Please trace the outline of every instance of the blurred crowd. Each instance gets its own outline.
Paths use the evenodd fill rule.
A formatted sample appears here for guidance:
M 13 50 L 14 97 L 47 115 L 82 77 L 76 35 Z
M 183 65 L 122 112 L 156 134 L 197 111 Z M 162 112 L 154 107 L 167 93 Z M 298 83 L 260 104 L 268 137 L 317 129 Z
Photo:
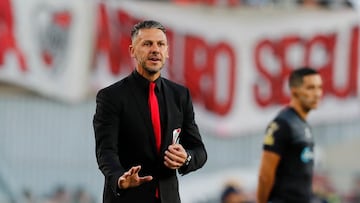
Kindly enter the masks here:
M 262 7 L 273 6 L 286 7 L 293 7 L 298 6 L 309 7 L 328 8 L 332 9 L 349 7 L 347 8 L 357 8 L 360 4 L 360 0 L 157 0 L 155 1 L 171 2 L 181 4 L 192 4 L 190 3 L 199 4 L 203 4 L 213 6 L 239 6 Z
M 255 203 L 255 197 L 253 192 L 250 193 L 245 191 L 241 184 L 235 181 L 228 181 L 230 182 L 226 183 L 224 187 L 220 197 L 221 203 Z
M 58 186 L 49 194 L 42 196 L 36 196 L 32 194 L 31 190 L 25 189 L 23 192 L 22 200 L 19 201 L 19 203 L 96 203 L 96 201 L 94 197 L 84 189 L 82 188 L 77 188 L 77 189 L 73 191 L 69 191 L 69 189 L 62 186 Z
M 322 173 L 320 174 L 315 174 L 313 181 L 313 188 L 314 196 L 311 203 L 360 203 L 360 173 L 354 176 L 352 180 L 352 186 L 349 191 L 344 192 L 340 192 L 332 182 L 328 175 Z M 11 203 L 98 203 L 98 199 L 94 198 L 94 196 L 81 187 L 74 190 L 61 186 L 57 186 L 48 194 L 40 196 L 36 196 L 28 189 L 24 189 L 20 200 Z M 234 179 L 226 182 L 223 186 L 221 191 L 218 192 L 219 196 L 215 199 L 207 199 L 201 203 L 256 203 L 256 191 L 248 188 L 240 182 Z
M 360 203 L 360 174 L 356 175 L 353 179 L 353 184 L 349 191 L 345 192 L 344 194 L 338 191 L 335 186 L 329 178 L 329 176 L 322 174 L 315 174 L 313 181 L 313 189 L 314 195 L 313 199 L 311 203 Z M 246 191 L 242 185 L 238 182 L 234 181 L 228 181 L 224 186 L 222 191 L 220 195 L 220 203 L 256 203 L 256 191 Z
M 353 179 L 351 188 L 347 191 L 341 191 L 334 185 L 329 176 L 323 173 L 315 174 L 313 181 L 313 188 L 314 196 L 311 203 L 360 203 L 360 173 L 355 175 Z M 81 187 L 73 190 L 62 186 L 57 186 L 48 194 L 40 196 L 35 195 L 28 189 L 24 189 L 20 200 L 11 202 L 14 203 L 97 203 L 100 201 L 91 194 Z M 235 180 L 230 180 L 223 184 L 222 189 L 218 194 L 218 198 L 214 199 L 206 199 L 201 203 L 256 203 L 256 191 L 248 188 L 240 182 L 234 179 Z
M 286 0 L 240 0 L 240 2 L 244 5 L 248 5 L 252 6 L 253 5 L 257 6 L 276 5 L 296 6 L 313 7 L 335 8 L 346 7 L 354 7 L 357 0 L 290 0 L 292 1 Z

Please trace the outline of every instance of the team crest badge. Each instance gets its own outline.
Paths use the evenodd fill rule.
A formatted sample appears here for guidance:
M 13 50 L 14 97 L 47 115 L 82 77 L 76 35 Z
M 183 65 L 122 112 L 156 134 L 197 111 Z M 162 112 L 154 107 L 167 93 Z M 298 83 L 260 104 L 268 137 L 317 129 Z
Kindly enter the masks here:
M 278 124 L 276 122 L 272 122 L 269 126 L 266 132 L 265 138 L 264 140 L 264 144 L 267 145 L 274 145 L 274 138 L 273 134 L 277 129 L 278 131 Z

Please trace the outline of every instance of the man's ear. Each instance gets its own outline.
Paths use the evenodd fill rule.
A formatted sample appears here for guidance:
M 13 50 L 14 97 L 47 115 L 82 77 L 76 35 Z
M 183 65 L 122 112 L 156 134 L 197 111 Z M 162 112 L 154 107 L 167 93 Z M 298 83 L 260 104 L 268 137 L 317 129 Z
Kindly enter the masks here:
M 169 45 L 167 48 L 166 54 L 166 58 L 169 58 Z
M 134 50 L 133 46 L 131 45 L 129 45 L 129 52 L 131 57 L 134 58 L 135 57 Z
M 298 95 L 297 88 L 294 88 L 294 87 L 290 89 L 291 93 L 292 96 L 296 98 L 298 97 Z

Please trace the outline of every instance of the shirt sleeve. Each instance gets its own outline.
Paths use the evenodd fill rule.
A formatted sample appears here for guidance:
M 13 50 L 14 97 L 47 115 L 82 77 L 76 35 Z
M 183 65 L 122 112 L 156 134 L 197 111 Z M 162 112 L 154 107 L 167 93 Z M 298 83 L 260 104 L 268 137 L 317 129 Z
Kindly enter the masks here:
M 288 146 L 289 141 L 291 136 L 291 132 L 289 126 L 286 121 L 276 119 L 270 123 L 267 128 L 266 131 L 265 138 L 264 136 L 263 149 L 265 150 L 274 152 L 282 156 L 285 150 L 286 146 Z

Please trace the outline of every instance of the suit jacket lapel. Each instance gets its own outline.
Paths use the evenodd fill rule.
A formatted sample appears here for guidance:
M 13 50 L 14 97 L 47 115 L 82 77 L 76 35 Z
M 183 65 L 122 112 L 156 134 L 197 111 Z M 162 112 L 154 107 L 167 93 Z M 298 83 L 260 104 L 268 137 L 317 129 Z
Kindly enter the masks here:
M 151 121 L 150 113 L 148 108 L 149 108 L 147 104 L 147 100 L 144 102 L 146 103 L 144 106 L 143 99 L 139 94 L 140 93 L 143 91 L 140 86 L 141 85 L 136 84 L 136 82 L 134 76 L 131 74 L 129 77 L 131 83 L 130 87 L 132 88 L 131 94 L 133 97 L 133 101 L 136 102 L 136 106 L 139 108 L 135 108 L 139 111 L 143 121 L 145 128 L 146 128 L 147 136 L 150 136 L 151 143 L 152 149 L 155 154 L 157 154 L 156 146 L 155 142 L 155 138 Z
M 162 140 L 163 138 L 162 146 L 163 151 L 164 149 L 164 148 L 168 146 L 170 144 L 172 144 L 172 129 L 170 129 L 172 116 L 172 112 L 176 109 L 174 98 L 174 94 L 166 83 L 164 79 L 162 85 L 163 85 L 163 89 L 166 112 L 165 111 L 166 120 L 166 124 L 167 125 L 163 126 L 163 133 Z

